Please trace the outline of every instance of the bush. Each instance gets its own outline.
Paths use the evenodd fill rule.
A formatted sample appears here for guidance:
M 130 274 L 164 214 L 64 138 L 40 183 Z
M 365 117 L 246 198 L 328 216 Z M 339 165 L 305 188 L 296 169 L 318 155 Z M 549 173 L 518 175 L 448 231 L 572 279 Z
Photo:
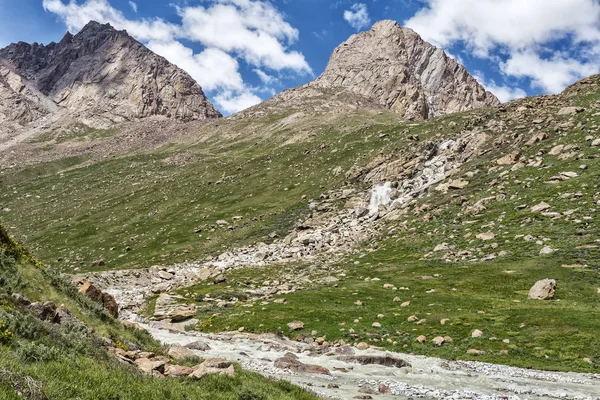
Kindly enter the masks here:
M 5 321 L 1 320 L 0 321 L 0 344 L 4 344 L 8 343 L 13 340 L 14 336 L 14 334 L 9 330 L 8 326 Z
M 24 362 L 44 362 L 55 361 L 61 356 L 61 352 L 58 348 L 54 347 L 50 347 L 40 343 L 31 342 L 21 346 L 21 347 L 17 349 L 16 354 L 19 359 Z
M 18 270 L 16 264 L 15 258 L 3 250 L 0 250 L 0 289 L 10 295 L 14 291 L 20 286 L 21 282 L 21 275 Z

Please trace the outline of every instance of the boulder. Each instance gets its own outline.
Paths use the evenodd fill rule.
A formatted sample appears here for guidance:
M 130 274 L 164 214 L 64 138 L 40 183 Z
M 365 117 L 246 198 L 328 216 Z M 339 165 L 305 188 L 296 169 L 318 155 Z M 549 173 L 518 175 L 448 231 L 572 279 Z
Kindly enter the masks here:
M 102 303 L 102 291 L 90 282 L 86 280 L 81 280 L 79 283 L 80 287 L 78 292 L 83 294 L 94 301 Z
M 544 202 L 542 202 L 536 205 L 531 208 L 531 212 L 541 212 L 546 210 L 550 208 L 551 207 L 548 203 Z
M 118 304 L 113 296 L 107 293 L 102 293 L 101 300 L 102 298 L 102 303 L 105 309 L 108 313 L 110 315 L 114 318 L 118 318 L 119 314 Z
M 233 376 L 235 375 L 234 367 L 231 362 L 227 361 L 223 359 L 207 359 L 202 363 L 193 369 L 195 370 L 188 376 L 193 378 L 200 379 L 204 376 L 213 374 Z
M 176 377 L 187 376 L 194 372 L 195 371 L 191 368 L 183 366 L 170 364 L 167 364 L 164 370 L 164 375 L 167 376 L 172 377 Z
M 165 361 L 159 360 L 151 360 L 147 358 L 139 358 L 135 360 L 135 363 L 141 371 L 147 374 L 151 374 L 156 371 L 163 373 L 165 369 Z
M 530 289 L 528 297 L 531 299 L 542 300 L 546 300 L 553 299 L 555 295 L 556 283 L 555 279 L 544 279 L 536 282 L 534 286 Z
M 304 329 L 304 323 L 300 321 L 295 321 L 287 324 L 287 325 L 292 331 Z
M 380 365 L 388 367 L 394 367 L 398 368 L 407 367 L 411 367 L 410 363 L 409 363 L 404 360 L 388 355 L 383 356 L 367 355 L 361 356 L 348 356 L 338 357 L 339 360 L 346 362 L 353 363 L 357 363 L 363 365 Z
M 196 357 L 196 356 L 192 350 L 183 346 L 177 345 L 173 345 L 169 347 L 167 354 L 170 357 L 174 359 L 179 359 L 192 358 Z
M 40 320 L 49 321 L 53 321 L 56 311 L 56 305 L 52 302 L 33 302 L 28 308 L 33 311 Z
M 582 112 L 586 110 L 585 109 L 581 107 L 563 107 L 558 111 L 557 115 L 562 116 L 568 116 L 577 114 Z
M 304 373 L 326 375 L 331 375 L 331 372 L 326 368 L 321 366 L 308 364 L 304 364 L 298 360 L 297 356 L 291 353 L 286 353 L 283 357 L 278 359 L 274 362 L 274 366 L 277 368 L 283 369 L 298 373 Z
M 30 301 L 22 295 L 18 293 L 13 293 L 12 296 L 15 301 L 21 306 L 23 307 L 27 307 L 31 305 L 31 301 Z
M 207 351 L 211 349 L 211 347 L 207 344 L 203 342 L 199 341 L 195 341 L 184 346 L 187 348 L 193 350 L 203 351 Z

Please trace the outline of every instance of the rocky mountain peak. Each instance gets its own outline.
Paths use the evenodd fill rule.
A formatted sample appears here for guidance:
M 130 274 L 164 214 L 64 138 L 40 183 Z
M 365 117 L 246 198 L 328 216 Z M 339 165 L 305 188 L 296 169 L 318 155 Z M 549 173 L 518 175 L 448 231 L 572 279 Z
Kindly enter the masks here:
M 481 107 L 499 105 L 499 101 L 493 94 L 487 91 L 455 60 L 447 56 L 444 51 L 425 41 L 412 29 L 400 26 L 396 21 L 384 20 L 374 24 L 370 30 L 354 35 L 335 49 L 323 74 L 308 86 L 331 89 L 335 88 L 351 92 L 369 99 L 410 119 L 426 119 L 430 117 Z
M 208 100 L 199 85 L 184 71 L 154 53 L 123 31 L 118 31 L 110 25 L 91 21 L 75 36 L 68 31 L 60 42 L 44 45 L 19 42 L 0 50 L 0 64 L 4 69 L 3 76 L 17 76 L 22 82 L 22 90 L 16 92 L 12 86 L 0 83 L 0 97 L 13 98 L 21 104 L 24 100 L 41 113 L 56 111 L 49 108 L 65 111 L 100 126 L 157 115 L 183 121 L 217 118 L 222 116 Z M 28 121 L 26 109 L 19 121 Z M 22 92 L 26 88 L 31 92 L 35 92 L 35 96 Z

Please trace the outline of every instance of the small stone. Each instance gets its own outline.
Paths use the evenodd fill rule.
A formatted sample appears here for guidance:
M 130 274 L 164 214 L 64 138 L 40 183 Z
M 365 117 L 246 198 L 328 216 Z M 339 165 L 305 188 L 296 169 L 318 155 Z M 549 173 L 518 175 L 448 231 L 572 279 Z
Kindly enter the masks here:
M 536 205 L 531 208 L 531 212 L 533 212 L 535 213 L 544 211 L 550 208 L 551 207 L 548 203 L 544 202 L 542 202 Z
M 555 251 L 555 249 L 554 249 L 549 246 L 544 246 L 540 251 L 539 255 L 542 256 L 548 255 L 554 253 Z
M 406 302 L 401 303 L 401 307 L 408 307 L 411 303 L 410 301 L 406 301 Z
M 426 340 L 426 336 L 422 335 L 421 335 L 416 338 L 416 342 L 417 342 L 421 344 L 425 343 L 427 339 Z
M 446 319 L 441 319 L 440 322 L 440 324 L 445 325 L 447 321 L 448 323 L 449 319 L 445 318 Z
M 381 324 L 377 322 L 373 322 L 375 323 L 372 323 L 372 327 L 379 328 L 381 328 Z
M 475 236 L 477 238 L 484 241 L 488 241 L 494 239 L 496 235 L 492 232 L 484 232 L 486 233 L 481 233 Z
M 444 337 L 439 336 L 432 339 L 432 342 L 434 345 L 441 346 L 445 341 Z
M 370 345 L 368 343 L 364 342 L 361 342 L 357 344 L 356 348 L 359 350 L 366 350 L 370 348 Z
M 418 321 L 418 317 L 414 316 L 416 315 L 413 315 L 409 316 L 407 320 L 409 321 L 407 322 L 413 322 Z
M 486 352 L 481 350 L 475 349 L 469 349 L 467 352 L 467 354 L 474 355 L 485 355 L 486 353 Z
M 471 335 L 472 338 L 477 338 L 483 336 L 483 332 L 480 330 L 477 329 L 473 331 Z
M 304 329 L 304 323 L 300 321 L 295 321 L 287 324 L 288 327 L 292 330 L 299 330 Z

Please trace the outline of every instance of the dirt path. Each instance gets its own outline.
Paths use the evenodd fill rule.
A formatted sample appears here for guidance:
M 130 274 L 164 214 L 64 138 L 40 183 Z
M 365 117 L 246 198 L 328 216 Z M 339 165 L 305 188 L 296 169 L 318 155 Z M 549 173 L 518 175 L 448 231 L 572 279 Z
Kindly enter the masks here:
M 414 398 L 437 399 L 504 400 L 539 400 L 543 399 L 600 400 L 600 374 L 559 373 L 539 371 L 477 362 L 449 361 L 436 358 L 370 350 L 361 351 L 354 349 L 356 355 L 384 356 L 389 355 L 400 358 L 410 363 L 411 367 L 398 368 L 375 365 L 360 365 L 339 360 L 335 355 L 310 355 L 307 345 L 278 338 L 274 335 L 224 334 L 213 335 L 190 332 L 177 333 L 142 323 L 144 327 L 157 339 L 164 343 L 185 345 L 199 340 L 209 345 L 212 350 L 196 353 L 202 357 L 218 357 L 238 362 L 246 369 L 258 372 L 266 376 L 284 379 L 304 387 L 328 398 L 345 399 L 369 395 L 358 391 L 362 386 L 378 391 L 380 384 L 387 386 L 392 394 L 371 394 L 378 399 L 407 399 Z M 273 367 L 275 361 L 287 352 L 293 352 L 304 364 L 315 364 L 329 369 L 333 376 L 293 373 Z

